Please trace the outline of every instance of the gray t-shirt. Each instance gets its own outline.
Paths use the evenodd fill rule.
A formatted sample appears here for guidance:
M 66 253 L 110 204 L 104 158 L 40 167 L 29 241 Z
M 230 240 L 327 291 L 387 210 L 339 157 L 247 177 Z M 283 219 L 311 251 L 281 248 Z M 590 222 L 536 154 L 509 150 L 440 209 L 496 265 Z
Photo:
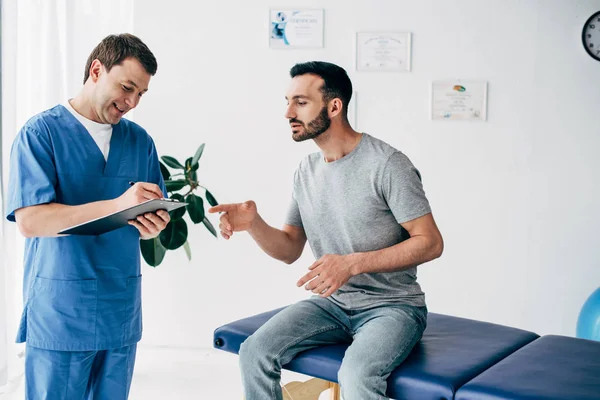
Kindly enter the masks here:
M 344 255 L 356 252 L 375 251 L 395 245 L 409 238 L 409 233 L 400 224 L 428 214 L 431 210 L 423 189 L 419 172 L 405 155 L 386 143 L 363 132 L 360 142 L 349 154 L 333 162 L 326 163 L 321 152 L 311 154 L 304 158 L 295 173 L 292 199 L 285 222 L 290 225 L 303 227 L 314 256 L 318 259 L 326 254 Z M 345 309 L 360 310 L 384 304 L 397 303 L 419 306 L 425 306 L 424 294 L 416 280 L 416 267 L 397 272 L 361 274 L 353 277 L 328 298 Z

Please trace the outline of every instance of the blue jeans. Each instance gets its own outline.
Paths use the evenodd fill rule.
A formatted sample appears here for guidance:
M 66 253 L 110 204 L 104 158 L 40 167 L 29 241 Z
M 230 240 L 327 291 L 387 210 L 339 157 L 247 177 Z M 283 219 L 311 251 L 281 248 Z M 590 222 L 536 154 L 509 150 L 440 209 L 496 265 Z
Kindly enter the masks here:
M 338 376 L 343 398 L 347 400 L 372 400 L 386 399 L 387 379 L 391 372 L 404 361 L 414 346 L 419 341 L 426 326 L 427 308 L 396 304 L 380 306 L 372 309 L 357 311 L 344 310 L 327 299 L 316 296 L 290 306 L 275 315 L 244 342 L 240 349 L 239 360 L 246 400 L 282 400 L 282 390 L 280 386 L 281 368 L 290 361 L 300 352 L 323 345 L 346 343 L 351 344 L 345 354 Z
M 58 351 L 41 349 L 30 346 L 26 346 L 25 369 L 26 400 L 124 400 L 128 398 L 135 361 L 137 344 L 122 348 L 97 351 Z

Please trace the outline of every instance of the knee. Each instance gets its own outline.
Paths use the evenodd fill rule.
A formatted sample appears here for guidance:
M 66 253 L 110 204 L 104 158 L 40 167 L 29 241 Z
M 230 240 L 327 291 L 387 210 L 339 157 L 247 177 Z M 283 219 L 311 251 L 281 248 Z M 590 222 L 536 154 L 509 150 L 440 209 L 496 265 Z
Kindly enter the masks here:
M 277 356 L 279 351 L 277 347 L 277 343 L 267 334 L 261 332 L 257 332 L 246 339 L 241 345 L 239 353 L 239 360 L 240 366 L 244 370 L 250 369 L 258 367 L 262 368 L 266 368 L 276 362 Z
M 340 386 L 349 387 L 358 380 L 362 379 L 361 372 L 357 371 L 356 367 L 352 366 L 347 363 L 343 363 L 338 372 L 338 381 Z
M 247 367 L 251 367 L 256 365 L 261 357 L 261 353 L 259 341 L 253 334 L 241 344 L 239 352 L 239 363 L 243 371 Z
M 347 397 L 347 393 L 356 394 L 368 392 L 379 391 L 383 378 L 379 375 L 375 369 L 370 367 L 364 363 L 355 363 L 343 362 L 338 374 L 338 381 L 342 389 L 342 391 Z

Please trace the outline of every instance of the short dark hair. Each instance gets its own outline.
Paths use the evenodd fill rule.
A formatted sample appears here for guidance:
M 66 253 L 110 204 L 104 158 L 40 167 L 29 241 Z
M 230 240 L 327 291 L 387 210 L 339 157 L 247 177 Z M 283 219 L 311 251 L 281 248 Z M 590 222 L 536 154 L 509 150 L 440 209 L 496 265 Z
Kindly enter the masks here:
M 139 61 L 148 74 L 154 76 L 157 70 L 157 61 L 153 54 L 149 49 L 137 36 L 130 34 L 120 34 L 118 35 L 110 35 L 103 39 L 94 49 L 88 58 L 85 69 L 83 83 L 85 83 L 89 77 L 90 68 L 93 61 L 97 58 L 106 69 L 108 73 L 114 65 L 119 65 L 126 59 L 132 57 Z
M 335 64 L 321 61 L 310 61 L 312 62 L 299 63 L 293 66 L 290 71 L 291 78 L 306 74 L 313 74 L 322 78 L 325 82 L 320 89 L 325 103 L 335 98 L 341 98 L 343 105 L 344 116 L 347 116 L 348 106 L 351 99 L 353 90 L 351 81 L 344 69 Z

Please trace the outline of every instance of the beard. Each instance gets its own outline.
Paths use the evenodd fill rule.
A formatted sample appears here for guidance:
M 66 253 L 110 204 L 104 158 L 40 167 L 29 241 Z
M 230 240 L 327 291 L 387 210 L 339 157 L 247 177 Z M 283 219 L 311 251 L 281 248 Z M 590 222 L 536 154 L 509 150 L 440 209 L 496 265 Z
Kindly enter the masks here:
M 302 125 L 302 129 L 298 132 L 293 133 L 292 135 L 293 141 L 300 142 L 311 139 L 315 139 L 327 130 L 328 130 L 331 124 L 331 120 L 328 116 L 327 106 L 324 106 L 316 117 L 306 125 L 303 122 L 293 118 L 290 119 L 290 123 L 298 123 Z

